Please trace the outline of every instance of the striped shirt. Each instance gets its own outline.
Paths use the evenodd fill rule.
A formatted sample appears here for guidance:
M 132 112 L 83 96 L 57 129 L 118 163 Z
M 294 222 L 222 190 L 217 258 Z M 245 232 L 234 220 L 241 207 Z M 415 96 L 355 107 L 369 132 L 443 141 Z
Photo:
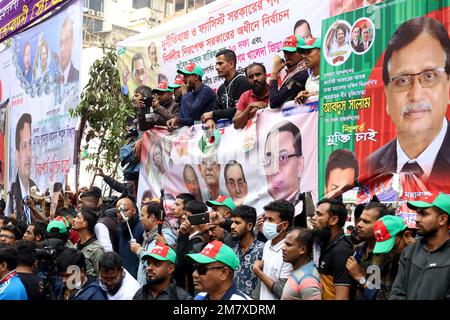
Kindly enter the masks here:
M 315 266 L 313 261 L 311 261 L 297 269 L 290 275 L 284 288 L 281 300 L 321 300 L 321 291 L 322 289 L 320 281 L 320 276 L 316 267 Z

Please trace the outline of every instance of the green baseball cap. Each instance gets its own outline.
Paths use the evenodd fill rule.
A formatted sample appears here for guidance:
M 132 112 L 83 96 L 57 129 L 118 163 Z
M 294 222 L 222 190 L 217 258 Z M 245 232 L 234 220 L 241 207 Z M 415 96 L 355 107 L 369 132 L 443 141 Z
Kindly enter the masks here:
M 175 78 L 175 80 L 173 84 L 170 84 L 169 83 L 168 88 L 172 89 L 176 89 L 180 87 L 184 84 L 184 76 L 181 74 L 177 74 Z
M 163 81 L 159 83 L 157 88 L 153 89 L 153 92 L 159 92 L 157 91 L 164 92 L 173 92 L 173 89 L 171 89 L 167 82 Z
M 215 201 L 206 201 L 206 205 L 210 207 L 215 206 L 225 206 L 229 208 L 230 210 L 234 210 L 235 206 L 235 205 L 232 199 L 223 195 L 219 195 L 216 199 Z
M 231 248 L 222 242 L 217 240 L 214 240 L 206 245 L 203 250 L 199 253 L 193 254 L 187 254 L 186 256 L 196 262 L 200 264 L 207 264 L 215 262 L 220 262 L 228 266 L 233 270 L 237 270 L 240 264 L 240 260 Z
M 313 38 L 307 41 L 304 41 L 304 43 L 298 47 L 301 49 L 311 49 L 316 48 L 320 49 L 321 47 L 321 38 Z
M 302 37 L 298 36 L 293 35 L 289 36 L 283 41 L 283 51 L 292 52 L 296 52 L 299 47 L 305 43 Z
M 190 75 L 195 74 L 200 76 L 201 78 L 204 74 L 202 68 L 194 63 L 188 63 L 185 67 L 184 69 L 178 69 L 177 72 L 178 73 L 185 75 Z
M 150 257 L 161 261 L 169 261 L 173 263 L 174 265 L 176 262 L 176 254 L 174 250 L 168 246 L 162 244 L 158 244 L 152 249 L 150 253 L 147 253 L 142 256 L 141 260 L 146 260 Z
M 443 193 L 433 192 L 428 196 L 422 199 L 422 201 L 411 201 L 407 202 L 408 209 L 409 208 L 413 210 L 417 210 L 418 208 L 423 209 L 424 209 L 435 206 L 450 215 L 450 195 Z
M 373 253 L 378 254 L 387 253 L 391 251 L 393 247 L 395 242 L 395 238 L 398 233 L 408 228 L 401 216 L 386 215 L 375 222 L 374 227 L 374 233 L 376 240 L 376 242 Z
M 60 220 L 51 220 L 47 226 L 46 232 L 47 230 L 48 234 L 54 228 L 58 229 L 60 234 L 66 233 L 67 231 L 67 230 L 66 226 L 64 222 Z

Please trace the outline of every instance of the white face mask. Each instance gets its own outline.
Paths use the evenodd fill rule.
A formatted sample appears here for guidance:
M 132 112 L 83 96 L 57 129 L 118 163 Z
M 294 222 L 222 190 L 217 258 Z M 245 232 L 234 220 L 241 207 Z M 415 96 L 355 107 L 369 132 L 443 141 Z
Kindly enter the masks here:
M 271 240 L 278 236 L 281 233 L 277 231 L 278 224 L 265 221 L 264 220 L 263 227 L 263 233 L 265 237 L 269 240 Z

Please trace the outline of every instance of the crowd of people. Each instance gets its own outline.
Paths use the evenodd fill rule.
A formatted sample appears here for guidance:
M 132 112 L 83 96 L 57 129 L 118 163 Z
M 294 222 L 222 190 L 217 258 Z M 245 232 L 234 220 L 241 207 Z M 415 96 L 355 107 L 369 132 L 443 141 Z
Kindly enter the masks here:
M 143 198 L 139 204 L 132 195 L 123 195 L 112 203 L 102 197 L 99 189 L 95 187 L 80 192 L 77 201 L 64 201 L 62 196 L 53 219 L 35 219 L 28 225 L 24 221 L 4 216 L 0 216 L 0 300 L 252 300 L 321 300 L 450 299 L 450 273 L 448 261 L 450 250 L 450 195 L 438 192 L 423 201 L 408 202 L 408 207 L 416 212 L 416 229 L 408 228 L 403 219 L 375 198 L 369 203 L 354 210 L 355 228 L 349 235 L 344 228 L 349 212 L 340 199 L 325 198 L 319 201 L 307 228 L 299 227 L 294 221 L 294 206 L 286 200 L 273 200 L 264 207 L 264 213 L 258 217 L 255 208 L 247 205 L 235 205 L 231 198 L 221 195 L 214 201 L 201 202 L 189 193 L 178 194 L 171 214 L 178 222 L 175 226 L 164 219 L 164 210 L 159 199 Z
M 408 207 L 416 212 L 416 229 L 408 228 L 402 218 L 375 198 L 365 206 L 358 207 L 354 214 L 355 227 L 351 235 L 344 231 L 349 212 L 338 195 L 321 199 L 307 225 L 300 225 L 295 219 L 295 206 L 287 200 L 276 199 L 266 204 L 259 216 L 253 207 L 235 202 L 218 190 L 211 201 L 202 201 L 194 193 L 181 193 L 176 196 L 174 208 L 166 209 L 159 198 L 144 194 L 140 202 L 136 200 L 137 181 L 135 176 L 121 184 L 98 169 L 105 182 L 122 195 L 115 199 L 103 198 L 99 187 L 83 188 L 76 194 L 58 191 L 59 200 L 52 213 L 46 202 L 38 209 L 32 197 L 28 197 L 26 202 L 15 202 L 22 215 L 0 216 L 0 300 L 37 300 L 42 299 L 71 300 L 313 300 L 450 299 L 450 233 L 450 194 L 434 193 L 422 201 L 408 202 Z M 265 65 L 255 62 L 246 67 L 243 75 L 236 70 L 236 53 L 228 48 L 215 54 L 217 75 L 225 79 L 216 92 L 202 82 L 203 72 L 202 67 L 192 62 L 179 70 L 173 85 L 163 80 L 153 89 L 144 85 L 138 86 L 132 98 L 137 110 L 139 130 L 144 131 L 159 126 L 166 126 L 169 130 L 203 121 L 206 128 L 215 129 L 220 119 L 232 122 L 236 129 L 242 129 L 259 109 L 279 108 L 288 101 L 303 103 L 318 96 L 321 39 L 312 37 L 309 29 L 305 36 L 292 35 L 283 40 L 283 57 L 275 55 L 269 80 Z M 142 142 L 138 140 L 133 143 L 135 154 L 139 154 Z M 24 127 L 29 128 L 28 122 L 24 120 Z

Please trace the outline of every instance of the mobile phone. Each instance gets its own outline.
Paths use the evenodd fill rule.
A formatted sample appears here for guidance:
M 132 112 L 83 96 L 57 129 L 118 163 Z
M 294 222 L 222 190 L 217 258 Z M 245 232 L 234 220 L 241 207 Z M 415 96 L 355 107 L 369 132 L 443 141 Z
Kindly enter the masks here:
M 203 212 L 205 213 L 195 214 L 188 216 L 188 219 L 191 224 L 192 225 L 196 225 L 205 224 L 210 222 L 209 213 L 210 212 Z
M 153 97 L 147 97 L 143 99 L 145 106 L 150 107 L 151 107 L 153 99 Z

